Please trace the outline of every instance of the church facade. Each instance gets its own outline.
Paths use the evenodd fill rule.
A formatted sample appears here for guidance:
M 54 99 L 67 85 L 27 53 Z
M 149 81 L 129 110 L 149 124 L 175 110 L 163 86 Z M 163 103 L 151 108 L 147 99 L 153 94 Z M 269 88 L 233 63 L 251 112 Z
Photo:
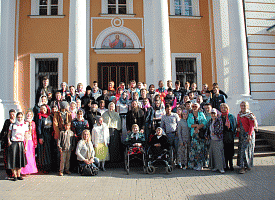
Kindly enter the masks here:
M 157 85 L 159 80 L 172 81 L 180 80 L 182 84 L 187 81 L 197 83 L 198 89 L 202 89 L 202 84 L 207 83 L 211 89 L 212 83 L 217 82 L 220 88 L 227 93 L 229 97 L 227 101 L 233 113 L 237 114 L 240 101 L 245 100 L 250 102 L 252 111 L 256 113 L 260 124 L 269 125 L 275 124 L 274 116 L 275 108 L 275 35 L 273 26 L 275 22 L 275 2 L 271 0 L 130 0 L 14 0 L 5 1 L 1 0 L 1 52 L 0 57 L 1 77 L 0 108 L 2 112 L 0 118 L 1 124 L 8 115 L 8 110 L 12 108 L 23 111 L 34 106 L 36 89 L 42 84 L 42 77 L 47 75 L 50 79 L 50 83 L 55 89 L 59 89 L 62 82 L 66 82 L 71 86 L 81 82 L 84 86 L 91 85 L 93 81 L 98 81 L 100 88 L 105 88 L 110 80 L 115 81 L 115 88 L 120 81 L 128 84 L 130 80 L 134 80 Z

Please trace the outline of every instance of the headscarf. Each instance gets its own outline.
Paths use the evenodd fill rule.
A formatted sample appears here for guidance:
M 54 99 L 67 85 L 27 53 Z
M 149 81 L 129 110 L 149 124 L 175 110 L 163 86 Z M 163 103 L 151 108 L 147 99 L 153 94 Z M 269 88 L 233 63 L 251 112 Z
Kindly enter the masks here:
M 112 104 L 115 108 L 115 104 L 112 102 L 110 102 L 108 106 L 108 111 L 107 111 L 103 114 L 103 118 L 104 122 L 108 125 L 109 128 L 114 128 L 120 130 L 121 128 L 121 122 L 120 124 L 121 119 L 119 115 L 115 110 L 115 109 L 112 111 L 110 111 L 110 107 Z
M 45 102 L 46 106 L 48 103 L 48 99 L 46 95 L 42 95 L 41 97 L 40 95 L 39 101 L 37 105 L 39 106 L 37 107 L 41 107 L 42 105 L 42 98 L 45 97 L 46 97 L 46 104 Z
M 225 124 L 228 128 L 229 130 L 230 128 L 230 123 L 228 115 L 229 113 L 229 108 L 227 104 L 223 104 L 222 106 L 226 106 L 227 107 L 227 111 L 225 112 L 221 112 L 221 115 L 226 118 L 226 120 Z
M 162 135 L 166 135 L 165 131 L 160 127 L 159 127 L 155 130 L 160 129 L 162 130 Z M 157 132 L 154 134 L 157 135 Z

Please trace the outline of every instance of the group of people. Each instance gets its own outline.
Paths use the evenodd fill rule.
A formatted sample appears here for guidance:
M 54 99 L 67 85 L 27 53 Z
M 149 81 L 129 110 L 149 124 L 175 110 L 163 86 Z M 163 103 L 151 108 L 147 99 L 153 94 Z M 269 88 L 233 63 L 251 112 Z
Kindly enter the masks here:
M 229 108 L 226 102 L 227 95 L 219 89 L 218 84 L 214 83 L 211 91 L 205 83 L 202 91 L 197 90 L 195 83 L 185 83 L 184 89 L 181 89 L 180 81 L 175 81 L 175 89 L 172 82 L 168 80 L 165 88 L 163 81 L 159 81 L 158 89 L 152 83 L 147 91 L 147 85 L 141 82 L 137 83 L 132 79 L 127 89 L 123 82 L 115 89 L 113 81 L 109 82 L 108 88 L 101 90 L 96 81 L 84 91 L 83 84 L 79 83 L 76 88 L 63 82 L 60 90 L 54 92 L 49 84 L 49 77 L 43 77 L 43 85 L 36 91 L 36 103 L 33 109 L 29 109 L 25 114 L 11 109 L 9 113 L 10 118 L 5 121 L 1 134 L 2 146 L 4 150 L 5 167 L 8 177 L 14 180 L 23 180 L 21 175 L 36 173 L 40 171 L 47 173 L 51 171 L 58 171 L 61 177 L 65 173 L 70 174 L 70 171 L 77 171 L 81 165 L 89 165 L 96 166 L 105 172 L 105 160 L 112 163 L 121 162 L 124 157 L 125 140 L 129 142 L 129 138 L 141 137 L 145 146 L 152 145 L 156 147 L 164 146 L 168 144 L 174 148 L 176 153 L 176 163 L 179 168 L 201 170 L 205 167 L 209 167 L 214 171 L 234 170 L 233 166 L 234 146 L 234 138 L 239 137 L 238 155 L 237 164 L 240 168 L 239 173 L 244 173 L 253 166 L 253 155 L 255 143 L 255 135 L 254 128 L 257 124 L 256 117 L 249 110 L 248 102 L 243 102 L 239 105 L 241 110 L 236 119 L 233 115 L 229 113 Z

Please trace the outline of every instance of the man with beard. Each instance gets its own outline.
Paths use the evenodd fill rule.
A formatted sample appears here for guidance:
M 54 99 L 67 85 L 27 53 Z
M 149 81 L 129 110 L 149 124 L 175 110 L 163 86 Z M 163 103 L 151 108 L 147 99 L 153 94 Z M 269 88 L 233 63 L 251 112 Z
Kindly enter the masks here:
M 96 118 L 97 116 L 101 116 L 100 112 L 97 111 L 98 107 L 98 102 L 96 101 L 89 100 L 91 101 L 88 103 L 88 107 L 89 109 L 85 111 L 85 115 L 84 118 L 88 121 L 89 125 L 90 132 L 91 131 L 92 131 L 94 124 L 96 124 Z
M 92 93 L 92 89 L 91 86 L 88 85 L 86 88 L 86 92 L 85 94 L 81 99 L 81 103 L 82 107 L 84 110 L 89 109 L 88 104 L 90 101 L 90 100 L 94 100 L 94 99 L 91 94 Z
M 37 104 L 39 101 L 40 96 L 45 96 L 43 95 L 47 96 L 49 102 L 50 100 L 51 102 L 53 92 L 53 88 L 50 86 L 49 85 L 49 79 L 46 75 L 45 78 L 44 76 L 42 82 L 42 86 L 40 86 L 37 90 L 36 94 L 36 98 L 35 103 Z
M 132 129 L 132 125 L 135 124 L 137 124 L 140 128 L 140 132 L 144 132 L 145 120 L 144 112 L 143 110 L 139 108 L 138 103 L 136 100 L 133 100 L 131 104 L 131 110 L 127 113 L 126 122 L 127 129 L 128 133 L 130 133 Z

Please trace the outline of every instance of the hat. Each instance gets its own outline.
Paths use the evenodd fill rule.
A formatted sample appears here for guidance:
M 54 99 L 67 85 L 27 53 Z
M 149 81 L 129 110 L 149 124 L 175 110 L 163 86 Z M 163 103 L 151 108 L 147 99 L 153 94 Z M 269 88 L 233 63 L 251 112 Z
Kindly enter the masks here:
M 217 110 L 214 108 L 212 108 L 211 111 L 211 113 L 213 113 L 217 114 Z
M 64 101 L 60 102 L 60 109 L 66 109 L 68 106 L 69 104 L 67 103 L 69 102 Z
M 91 86 L 89 84 L 86 88 L 86 92 L 88 90 L 92 90 Z

